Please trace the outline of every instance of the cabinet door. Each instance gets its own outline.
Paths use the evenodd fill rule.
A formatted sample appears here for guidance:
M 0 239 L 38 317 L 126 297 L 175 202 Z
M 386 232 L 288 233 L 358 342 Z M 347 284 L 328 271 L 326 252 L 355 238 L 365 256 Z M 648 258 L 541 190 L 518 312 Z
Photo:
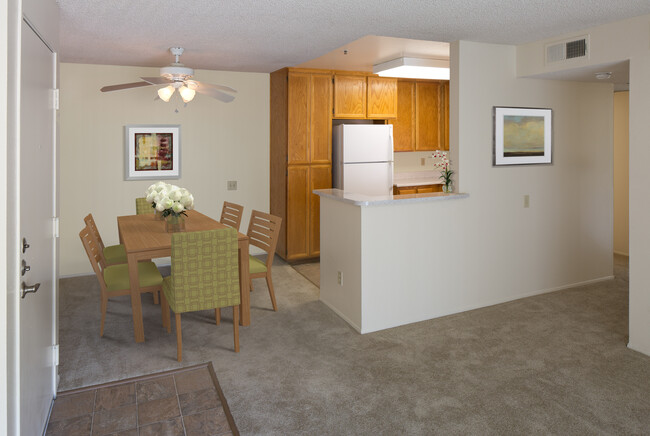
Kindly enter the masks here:
M 443 82 L 440 88 L 441 92 L 441 100 L 442 98 L 441 110 L 442 130 L 441 134 L 442 138 L 442 145 L 444 150 L 449 150 L 449 82 Z
M 417 187 L 401 187 L 399 188 L 398 189 L 399 195 L 414 194 L 418 193 L 417 192 Z
M 439 82 L 416 82 L 416 133 L 415 150 L 420 151 L 435 150 L 441 148 L 440 141 L 440 125 Z
M 394 151 L 414 151 L 415 147 L 415 116 L 415 100 L 414 96 L 415 90 L 415 81 L 399 81 L 397 85 L 397 93 L 398 97 L 397 104 L 397 118 L 389 122 L 393 125 Z
M 379 119 L 396 118 L 398 109 L 397 79 L 393 78 L 375 77 L 367 77 L 367 118 L 375 118 Z
M 307 73 L 289 72 L 288 96 L 287 163 L 292 164 L 309 163 L 310 118 L 310 112 L 311 100 L 310 96 L 311 80 L 311 75 Z
M 295 166 L 289 166 L 287 170 L 287 216 L 286 223 L 287 251 L 286 255 L 288 260 L 304 257 L 308 257 L 309 249 L 308 233 L 309 225 L 309 187 L 310 183 L 309 178 L 309 166 L 305 165 L 299 165 Z
M 327 189 L 331 188 L 331 165 L 316 165 L 310 167 L 309 173 L 310 181 L 309 193 L 310 197 L 309 239 L 309 256 L 318 256 L 320 253 L 320 197 L 312 192 L 316 189 Z
M 428 193 L 441 192 L 442 190 L 442 186 L 441 184 L 438 184 L 434 185 L 430 185 L 418 186 L 417 189 L 417 193 Z
M 365 118 L 366 114 L 366 93 L 367 85 L 366 76 L 358 75 L 334 75 L 334 118 Z
M 312 74 L 311 79 L 311 87 L 310 94 L 311 98 L 310 131 L 309 135 L 310 139 L 310 163 L 331 163 L 332 129 L 331 117 L 332 99 L 332 76 L 329 74 Z

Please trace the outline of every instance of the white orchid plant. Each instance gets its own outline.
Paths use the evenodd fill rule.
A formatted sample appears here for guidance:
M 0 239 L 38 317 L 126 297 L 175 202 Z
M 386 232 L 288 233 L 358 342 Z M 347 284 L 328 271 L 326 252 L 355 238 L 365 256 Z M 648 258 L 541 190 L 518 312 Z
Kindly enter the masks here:
M 432 156 L 433 160 L 433 166 L 440 169 L 441 171 L 440 179 L 442 179 L 445 186 L 450 186 L 452 182 L 451 178 L 454 173 L 454 171 L 450 169 L 450 161 L 448 157 L 448 152 L 440 150 L 435 150 Z
M 194 200 L 193 195 L 186 189 L 160 181 L 149 186 L 145 193 L 147 202 L 149 202 L 155 210 L 161 214 L 163 218 L 170 215 L 175 216 L 186 215 L 186 210 L 192 210 L 194 206 Z

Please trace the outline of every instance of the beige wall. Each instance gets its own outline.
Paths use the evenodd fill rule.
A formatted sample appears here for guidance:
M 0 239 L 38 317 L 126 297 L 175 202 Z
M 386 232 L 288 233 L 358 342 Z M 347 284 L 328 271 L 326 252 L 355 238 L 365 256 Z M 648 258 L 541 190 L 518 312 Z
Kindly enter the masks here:
M 462 245 L 463 261 L 468 262 L 458 270 L 459 279 L 471 289 L 484 287 L 482 292 L 512 296 L 610 276 L 612 272 L 613 189 L 612 184 L 612 116 L 613 109 L 611 85 L 516 78 L 515 72 L 516 48 L 509 46 L 462 42 L 452 44 L 451 134 L 452 164 L 456 162 L 458 191 L 471 194 L 469 199 L 457 201 L 464 204 L 454 227 L 464 223 Z M 492 167 L 493 131 L 492 106 L 536 107 L 553 109 L 553 163 L 549 165 Z M 530 195 L 530 208 L 524 208 L 524 195 Z
M 579 66 L 594 65 L 630 60 L 629 125 L 629 252 L 630 257 L 629 326 L 629 347 L 646 354 L 650 355 L 650 272 L 650 233 L 647 226 L 650 221 L 650 202 L 648 202 L 648 188 L 650 184 L 650 172 L 647 165 L 650 160 L 650 136 L 648 132 L 648 119 L 650 115 L 650 14 L 588 29 L 548 40 L 540 41 L 518 47 L 517 52 L 517 69 L 519 75 L 530 76 Z M 548 67 L 544 66 L 544 47 L 546 43 L 572 36 L 588 34 L 590 38 L 590 58 L 569 65 Z
M 394 152 L 394 172 L 411 172 L 432 171 L 437 169 L 433 167 L 433 160 L 429 158 L 433 155 L 432 151 L 422 152 Z M 422 159 L 425 158 L 425 165 L 422 165 Z
M 61 276 L 91 273 L 91 268 L 78 236 L 85 214 L 92 212 L 106 245 L 118 243 L 116 216 L 135 213 L 134 198 L 141 196 L 152 181 L 124 181 L 124 124 L 181 124 L 181 179 L 170 182 L 187 188 L 194 194 L 196 209 L 218 220 L 223 200 L 239 203 L 245 207 L 242 229 L 246 229 L 252 208 L 269 211 L 269 74 L 207 71 L 196 71 L 196 78 L 204 82 L 228 85 L 238 90 L 235 101 L 226 104 L 200 94 L 185 107 L 176 95 L 169 104 L 155 100 L 155 86 L 105 93 L 99 91 L 101 86 L 136 81 L 142 76 L 158 76 L 158 69 L 148 68 L 71 64 L 61 64 L 60 146 L 61 150 L 60 177 L 61 214 L 60 221 Z M 226 191 L 227 180 L 237 180 L 238 191 Z
M 614 208 L 614 252 L 618 254 L 628 255 L 629 249 L 629 92 L 616 92 L 614 96 Z
M 451 45 L 452 70 L 450 112 L 452 163 L 459 168 L 459 191 L 470 194 L 468 198 L 422 203 L 361 207 L 321 199 L 321 299 L 333 306 L 352 324 L 364 331 L 440 316 L 612 277 L 613 190 L 612 185 L 612 85 L 516 78 L 515 70 L 515 47 L 457 41 Z M 545 107 L 554 109 L 553 165 L 492 167 L 493 106 Z M 403 289 L 407 299 L 396 298 L 395 289 Z M 355 239 L 348 232 L 339 228 L 359 229 Z M 524 208 L 523 197 L 530 194 L 530 208 Z M 342 286 L 337 283 L 337 271 L 343 274 Z M 359 316 L 359 295 L 363 302 Z

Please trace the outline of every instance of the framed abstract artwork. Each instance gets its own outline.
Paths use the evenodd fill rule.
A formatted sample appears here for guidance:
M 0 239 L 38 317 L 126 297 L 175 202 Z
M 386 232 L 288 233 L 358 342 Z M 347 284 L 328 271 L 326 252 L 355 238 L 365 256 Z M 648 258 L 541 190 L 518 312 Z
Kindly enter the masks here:
M 536 108 L 493 107 L 494 129 L 493 166 L 532 164 L 552 164 L 552 137 L 553 133 L 552 122 L 552 109 Z
M 176 179 L 180 178 L 180 125 L 125 125 L 125 180 Z

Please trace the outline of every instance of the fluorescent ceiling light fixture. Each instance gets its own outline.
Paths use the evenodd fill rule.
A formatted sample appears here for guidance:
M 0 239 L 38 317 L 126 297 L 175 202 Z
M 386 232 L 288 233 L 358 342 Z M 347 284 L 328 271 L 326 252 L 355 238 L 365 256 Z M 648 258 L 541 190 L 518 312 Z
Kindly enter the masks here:
M 450 75 L 449 70 L 449 60 L 402 57 L 373 66 L 373 73 L 383 77 L 414 78 L 442 80 L 449 80 Z

